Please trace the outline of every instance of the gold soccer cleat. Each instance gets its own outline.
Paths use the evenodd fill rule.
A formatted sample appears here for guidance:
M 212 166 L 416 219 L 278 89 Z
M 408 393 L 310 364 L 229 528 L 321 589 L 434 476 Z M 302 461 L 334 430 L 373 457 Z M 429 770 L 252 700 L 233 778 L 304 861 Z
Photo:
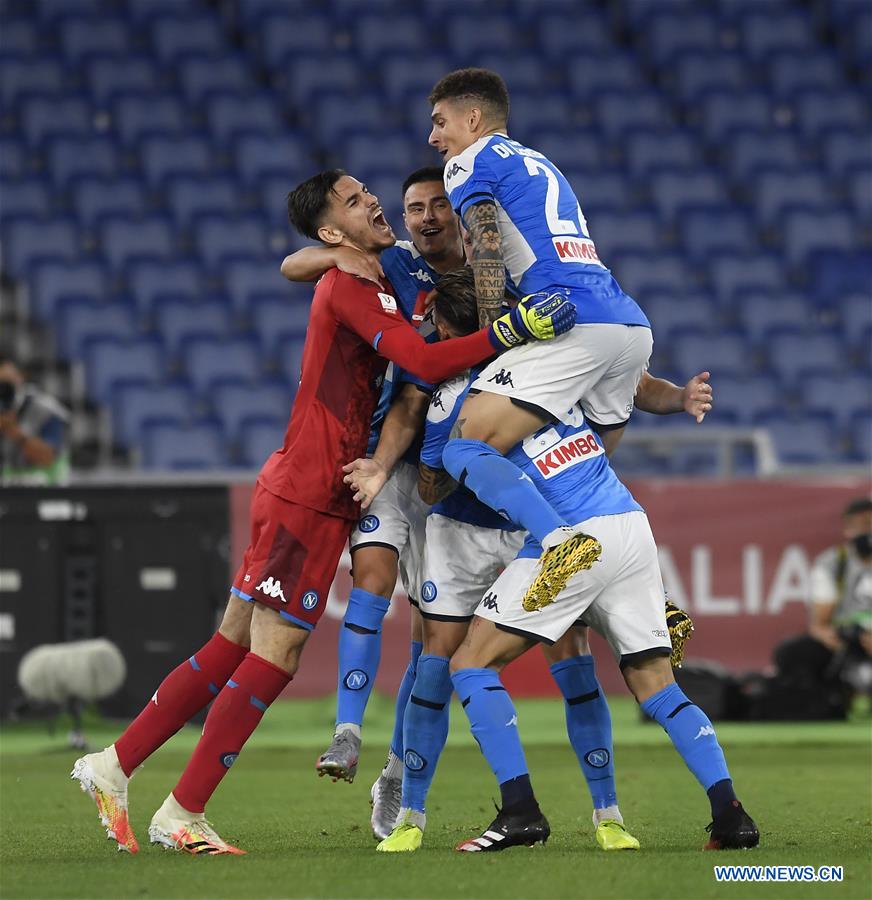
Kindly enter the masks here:
M 601 556 L 602 546 L 596 538 L 581 532 L 569 536 L 559 544 L 543 551 L 540 561 L 538 573 L 525 594 L 522 603 L 524 610 L 530 612 L 540 610 L 554 601 L 572 575 L 590 568 Z

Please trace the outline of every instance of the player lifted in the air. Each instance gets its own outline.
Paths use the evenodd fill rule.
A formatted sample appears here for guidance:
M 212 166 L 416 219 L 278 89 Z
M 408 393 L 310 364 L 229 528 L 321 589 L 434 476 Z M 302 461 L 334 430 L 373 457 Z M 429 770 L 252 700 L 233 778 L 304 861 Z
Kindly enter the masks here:
M 427 381 L 437 381 L 480 361 L 505 345 L 504 325 L 515 337 L 535 337 L 560 331 L 562 306 L 554 299 L 531 300 L 500 323 L 454 342 L 427 344 L 398 311 L 390 284 L 375 284 L 333 269 L 320 280 L 314 293 L 302 362 L 301 380 L 283 445 L 269 458 L 260 473 L 252 501 L 250 543 L 234 582 L 221 627 L 208 643 L 166 677 L 140 715 L 110 747 L 77 760 L 71 774 L 94 799 L 108 834 L 130 853 L 139 849 L 128 818 L 127 786 L 136 768 L 213 699 L 199 742 L 178 783 L 151 820 L 150 842 L 194 854 L 234 854 L 242 852 L 220 838 L 205 818 L 205 806 L 263 716 L 295 674 L 304 645 L 323 612 L 339 560 L 359 510 L 343 481 L 342 463 L 363 455 L 388 359 Z M 377 199 L 363 184 L 339 169 L 316 174 L 288 195 L 290 221 L 304 235 L 328 245 L 352 247 L 374 258 L 396 240 Z
M 447 74 L 431 91 L 432 145 L 445 157 L 445 186 L 452 204 L 469 231 L 481 323 L 497 319 L 505 290 L 519 297 L 534 291 L 563 292 L 575 306 L 576 326 L 549 348 L 524 347 L 513 351 L 485 368 L 471 388 L 444 456 L 445 468 L 490 507 L 503 513 L 532 534 L 545 548 L 541 569 L 529 590 L 528 603 L 538 607 L 551 603 L 569 576 L 589 566 L 597 556 L 597 540 L 577 530 L 522 477 L 516 465 L 503 454 L 547 423 L 561 421 L 577 400 L 606 447 L 613 447 L 632 410 L 634 394 L 652 350 L 650 323 L 633 299 L 625 294 L 598 257 L 577 197 L 559 169 L 541 153 L 508 138 L 509 94 L 498 74 L 484 69 L 464 69 Z

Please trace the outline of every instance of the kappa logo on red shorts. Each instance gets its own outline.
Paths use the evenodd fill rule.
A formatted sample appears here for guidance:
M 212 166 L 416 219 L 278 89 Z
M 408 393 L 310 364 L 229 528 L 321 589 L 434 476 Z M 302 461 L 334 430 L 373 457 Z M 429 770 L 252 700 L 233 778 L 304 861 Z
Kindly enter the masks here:
M 259 584 L 256 589 L 261 591 L 266 595 L 274 599 L 280 599 L 283 603 L 287 602 L 282 590 L 281 583 L 279 580 L 275 580 L 270 576 Z
M 542 477 L 549 479 L 574 466 L 588 459 L 602 455 L 604 451 L 603 447 L 597 442 L 592 432 L 586 430 L 580 434 L 567 438 L 546 452 L 534 457 L 533 461 Z

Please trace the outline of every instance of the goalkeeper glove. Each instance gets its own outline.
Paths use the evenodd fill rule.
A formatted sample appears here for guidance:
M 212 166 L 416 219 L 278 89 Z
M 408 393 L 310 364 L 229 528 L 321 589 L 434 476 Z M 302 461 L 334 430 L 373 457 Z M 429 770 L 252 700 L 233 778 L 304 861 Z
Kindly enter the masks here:
M 681 667 L 684 657 L 684 648 L 687 641 L 691 638 L 694 627 L 692 620 L 683 610 L 672 602 L 667 596 L 665 604 L 666 619 L 672 646 L 672 652 L 670 656 L 671 665 L 676 668 Z
M 524 297 L 514 308 L 491 324 L 489 337 L 494 347 L 499 350 L 504 350 L 515 346 L 528 340 L 549 340 L 568 331 L 575 325 L 576 313 L 574 305 L 565 294 L 539 292 Z

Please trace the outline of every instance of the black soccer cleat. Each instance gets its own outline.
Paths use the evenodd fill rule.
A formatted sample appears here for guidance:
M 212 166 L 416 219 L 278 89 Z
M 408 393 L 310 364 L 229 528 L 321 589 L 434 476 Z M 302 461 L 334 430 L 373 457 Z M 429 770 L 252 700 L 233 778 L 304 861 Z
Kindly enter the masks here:
M 455 850 L 463 852 L 500 851 L 513 846 L 532 846 L 538 843 L 545 844 L 550 836 L 550 827 L 548 821 L 537 807 L 537 812 L 531 816 L 529 813 L 520 813 L 508 814 L 498 809 L 498 816 L 479 837 L 463 841 L 456 845 Z
M 733 800 L 730 805 L 705 828 L 710 834 L 710 838 L 704 849 L 709 850 L 736 849 L 747 849 L 757 846 L 759 842 L 759 833 L 756 823 L 746 812 L 739 800 Z

